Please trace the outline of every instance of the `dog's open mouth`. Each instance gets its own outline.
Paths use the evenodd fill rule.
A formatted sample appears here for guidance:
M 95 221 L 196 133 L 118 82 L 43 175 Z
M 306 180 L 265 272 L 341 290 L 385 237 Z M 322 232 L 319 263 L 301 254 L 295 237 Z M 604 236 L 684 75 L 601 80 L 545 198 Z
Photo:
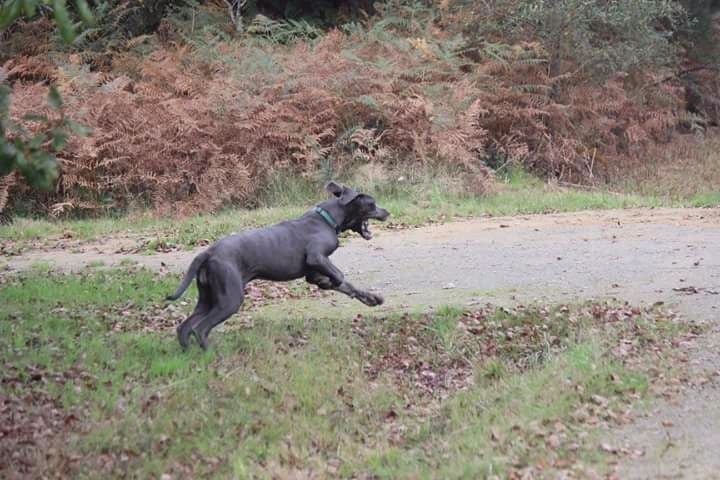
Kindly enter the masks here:
M 351 230 L 357 233 L 361 236 L 366 240 L 370 240 L 373 236 L 369 228 L 369 218 L 361 221 L 356 222 L 351 228 Z
M 365 220 L 361 222 L 359 233 L 364 239 L 369 240 L 372 238 L 372 234 L 370 230 L 369 229 L 369 220 Z
M 355 222 L 351 228 L 354 231 L 360 235 L 366 240 L 370 240 L 373 236 L 373 235 L 369 228 L 369 221 L 372 219 L 380 221 L 385 221 L 389 215 L 386 211 L 382 210 L 376 214 L 372 214 L 368 217 Z

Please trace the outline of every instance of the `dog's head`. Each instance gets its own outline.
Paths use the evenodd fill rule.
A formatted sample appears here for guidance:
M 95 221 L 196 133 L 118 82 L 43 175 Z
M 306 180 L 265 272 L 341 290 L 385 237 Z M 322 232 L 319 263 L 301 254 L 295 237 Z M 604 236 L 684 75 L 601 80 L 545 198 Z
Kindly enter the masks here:
M 341 226 L 341 230 L 352 230 L 359 234 L 366 240 L 370 240 L 372 236 L 368 226 L 368 220 L 373 219 L 384 221 L 389 217 L 389 212 L 381 207 L 377 206 L 375 199 L 370 195 L 358 192 L 351 188 L 340 185 L 334 182 L 329 182 L 326 186 L 326 190 L 334 195 L 345 212 L 345 217 Z

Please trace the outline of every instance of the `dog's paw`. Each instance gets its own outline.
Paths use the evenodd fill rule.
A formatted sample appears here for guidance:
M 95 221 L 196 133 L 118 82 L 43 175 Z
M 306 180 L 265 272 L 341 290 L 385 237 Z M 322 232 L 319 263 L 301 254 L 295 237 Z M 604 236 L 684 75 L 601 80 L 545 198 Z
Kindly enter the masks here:
M 198 344 L 202 350 L 206 351 L 208 348 L 208 336 L 206 332 L 193 328 L 191 328 L 190 332 L 195 338 Z
M 378 306 L 384 303 L 384 298 L 377 294 L 369 293 L 365 293 L 361 299 L 362 302 L 368 306 Z
M 189 333 L 187 329 L 181 325 L 177 327 L 176 331 L 178 340 L 183 351 L 186 351 L 188 347 L 188 339 Z

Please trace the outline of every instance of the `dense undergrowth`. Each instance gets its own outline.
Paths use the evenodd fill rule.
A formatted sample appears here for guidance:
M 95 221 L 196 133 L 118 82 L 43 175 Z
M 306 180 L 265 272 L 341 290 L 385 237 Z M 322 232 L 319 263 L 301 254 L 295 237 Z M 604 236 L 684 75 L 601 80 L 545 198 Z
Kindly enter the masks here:
M 92 135 L 72 138 L 60 157 L 62 173 L 52 194 L 30 190 L 15 175 L 0 179 L 0 208 L 57 215 L 102 213 L 149 206 L 160 213 L 183 214 L 213 211 L 229 205 L 254 206 L 279 173 L 317 182 L 339 177 L 350 178 L 359 166 L 373 164 L 395 171 L 442 166 L 456 172 L 459 190 L 482 195 L 492 190 L 495 171 L 518 165 L 561 182 L 595 184 L 635 172 L 676 142 L 680 133 L 709 134 L 717 123 L 719 82 L 712 61 L 701 63 L 690 54 L 698 50 L 681 39 L 686 14 L 675 1 L 616 2 L 616 7 L 604 9 L 592 2 L 522 2 L 502 0 L 481 11 L 471 2 L 418 2 L 390 1 L 377 5 L 375 15 L 338 21 L 335 28 L 321 28 L 309 22 L 271 19 L 262 15 L 246 21 L 242 34 L 229 27 L 224 4 L 188 2 L 169 10 L 151 34 L 133 35 L 112 29 L 111 19 L 70 48 L 58 46 L 52 26 L 46 19 L 18 25 L 4 40 L 1 80 L 13 84 L 12 117 L 21 122 L 25 114 L 44 112 L 48 85 L 57 85 L 65 100 L 67 115 L 92 129 Z M 707 26 L 710 44 L 716 33 L 712 22 Z M 568 12 L 575 14 L 575 24 L 561 20 Z M 23 121 L 28 129 L 39 128 L 30 120 Z

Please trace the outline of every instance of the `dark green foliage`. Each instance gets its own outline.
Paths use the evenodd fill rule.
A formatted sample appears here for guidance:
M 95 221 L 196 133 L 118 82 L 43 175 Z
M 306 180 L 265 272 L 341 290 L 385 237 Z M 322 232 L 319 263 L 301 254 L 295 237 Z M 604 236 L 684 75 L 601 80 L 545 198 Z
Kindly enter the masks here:
M 528 29 L 543 42 L 550 56 L 550 72 L 551 78 L 565 73 L 562 63 L 573 60 L 573 69 L 579 68 L 600 80 L 616 72 L 630 72 L 671 63 L 674 57 L 673 48 L 670 39 L 677 28 L 684 22 L 685 12 L 679 4 L 671 0 L 621 0 L 612 2 L 579 0 L 536 0 L 524 3 L 516 12 L 517 18 L 516 22 L 521 28 Z
M 679 32 L 685 44 L 688 51 L 688 55 L 691 59 L 700 63 L 714 63 L 716 64 L 720 62 L 720 47 L 714 22 L 714 18 L 720 13 L 720 0 L 682 0 L 681 2 L 687 11 L 690 21 L 686 27 Z
M 49 90 L 48 104 L 58 113 L 59 118 L 51 120 L 44 116 L 36 116 L 30 119 L 44 125 L 39 131 L 29 132 L 11 121 L 9 111 L 11 89 L 5 85 L 2 71 L 0 71 L 0 177 L 18 170 L 32 187 L 44 189 L 51 189 L 58 175 L 57 164 L 54 154 L 64 147 L 71 132 L 80 133 L 84 131 L 83 127 L 65 118 L 62 112 L 63 103 L 59 93 L 54 87 Z M 66 43 L 72 43 L 76 38 L 77 25 L 72 22 L 65 0 L 5 0 L 0 5 L 0 32 L 9 26 L 22 15 L 31 20 L 39 13 L 51 12 L 61 36 Z M 75 0 L 74 4 L 78 14 L 87 25 L 93 23 L 94 18 L 86 0 Z
M 0 4 L 0 32 L 12 25 L 18 18 L 33 19 L 39 15 L 52 16 L 64 41 L 71 44 L 76 38 L 78 25 L 74 22 L 66 1 L 62 0 L 2 0 Z M 94 24 L 94 17 L 86 0 L 73 0 L 73 13 L 87 25 Z
M 84 134 L 85 128 L 64 117 L 62 111 L 63 103 L 59 93 L 54 87 L 49 90 L 48 103 L 57 114 L 53 120 L 42 115 L 28 116 L 24 119 L 40 123 L 42 127 L 36 132 L 30 132 L 11 121 L 9 116 L 10 96 L 10 88 L 4 85 L 0 85 L 0 176 L 4 176 L 15 170 L 19 171 L 25 178 L 29 184 L 37 188 L 50 189 L 58 175 L 57 166 L 54 154 L 60 151 L 65 145 L 71 133 Z
M 109 2 L 116 3 L 118 7 L 122 7 L 123 13 L 123 19 L 120 26 L 123 33 L 129 38 L 139 35 L 153 33 L 159 25 L 168 9 L 174 2 L 167 0 L 136 0 L 128 2 Z
M 272 17 L 297 20 L 302 19 L 318 21 L 328 26 L 338 24 L 352 16 L 356 15 L 361 11 L 370 14 L 374 13 L 374 2 L 370 0 L 321 0 L 317 1 L 309 0 L 257 0 L 248 2 L 248 13 L 253 14 L 253 6 L 259 12 Z

